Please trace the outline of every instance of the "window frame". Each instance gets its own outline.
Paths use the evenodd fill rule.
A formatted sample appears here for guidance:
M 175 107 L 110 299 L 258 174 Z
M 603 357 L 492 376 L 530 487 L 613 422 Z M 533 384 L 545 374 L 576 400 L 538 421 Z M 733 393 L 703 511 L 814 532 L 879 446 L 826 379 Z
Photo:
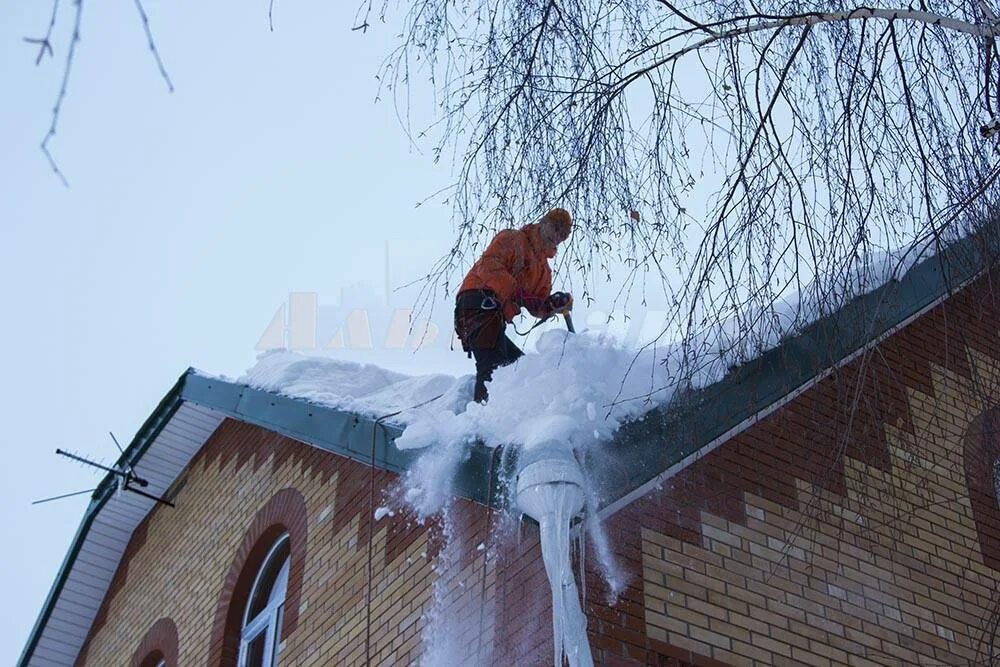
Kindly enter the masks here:
M 247 667 L 250 644 L 263 635 L 264 639 L 262 663 L 265 667 L 276 667 L 280 647 L 280 634 L 288 588 L 288 579 L 291 561 L 290 536 L 286 531 L 278 537 L 269 549 L 255 575 L 241 615 L 241 624 L 237 663 L 238 667 Z M 257 592 L 260 586 L 265 584 L 271 586 L 267 602 L 263 608 L 252 618 L 248 618 Z M 276 571 L 272 569 L 273 561 L 283 548 L 287 551 L 283 561 Z M 272 580 L 267 581 L 263 578 L 271 571 L 276 572 Z

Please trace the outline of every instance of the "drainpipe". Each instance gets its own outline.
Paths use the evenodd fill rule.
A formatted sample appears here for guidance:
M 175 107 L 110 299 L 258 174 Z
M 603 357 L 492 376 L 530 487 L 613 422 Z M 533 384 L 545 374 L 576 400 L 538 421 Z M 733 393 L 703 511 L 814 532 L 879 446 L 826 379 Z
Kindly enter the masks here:
M 564 654 L 571 667 L 593 667 L 593 661 L 586 633 L 586 617 L 582 611 L 569 556 L 571 521 L 583 510 L 585 497 L 583 475 L 575 456 L 561 443 L 551 442 L 521 453 L 516 485 L 516 502 L 522 512 L 538 522 L 544 567 L 551 586 L 554 651 L 554 665 L 562 667 Z

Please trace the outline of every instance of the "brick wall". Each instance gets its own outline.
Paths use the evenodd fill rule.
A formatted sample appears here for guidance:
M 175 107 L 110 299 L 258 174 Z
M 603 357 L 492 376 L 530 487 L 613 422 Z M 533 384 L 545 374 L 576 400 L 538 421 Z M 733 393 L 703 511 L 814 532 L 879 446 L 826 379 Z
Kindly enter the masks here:
M 1000 403 L 1000 340 L 997 329 L 997 282 L 983 278 L 716 449 L 607 521 L 619 557 L 633 579 L 620 603 L 609 606 L 598 575 L 588 567 L 588 609 L 592 642 L 600 664 L 783 664 L 842 665 L 973 664 L 1000 650 L 996 635 L 1000 520 L 992 474 L 1000 446 L 996 406 Z
M 240 422 L 226 420 L 206 444 L 177 485 L 176 508 L 157 507 L 135 532 L 78 663 L 100 667 L 138 663 L 157 647 L 149 640 L 150 628 L 168 621 L 176 630 L 178 665 L 219 665 L 219 606 L 232 594 L 234 565 L 257 521 L 263 531 L 272 524 L 294 524 L 301 504 L 303 526 L 292 531 L 292 581 L 298 561 L 302 589 L 285 615 L 281 665 L 362 665 L 366 663 L 367 596 L 371 470 L 366 466 Z M 374 523 L 371 545 L 372 594 L 370 643 L 373 664 L 413 664 L 419 656 L 421 631 L 433 615 L 435 593 L 456 611 L 476 608 L 475 623 L 453 638 L 466 656 L 489 653 L 477 630 L 492 631 L 493 615 L 477 611 L 491 609 L 494 569 L 475 547 L 486 540 L 484 510 L 460 501 L 451 519 L 457 557 L 448 579 L 440 579 L 433 568 L 440 548 L 441 525 L 418 526 L 401 513 Z M 396 477 L 382 471 L 375 472 L 376 507 Z M 293 602 L 291 581 L 288 602 Z

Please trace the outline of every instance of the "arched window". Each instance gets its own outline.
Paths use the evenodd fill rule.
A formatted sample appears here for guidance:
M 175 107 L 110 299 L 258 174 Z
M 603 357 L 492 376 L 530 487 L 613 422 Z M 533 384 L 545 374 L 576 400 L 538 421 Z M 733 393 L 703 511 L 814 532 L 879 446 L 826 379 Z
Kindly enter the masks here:
M 238 667 L 244 665 L 273 665 L 277 646 L 296 631 L 301 600 L 304 566 L 307 560 L 307 514 L 304 496 L 295 488 L 283 488 L 262 506 L 247 527 L 239 546 L 232 552 L 232 558 L 217 600 L 207 664 L 222 667 Z M 281 605 L 280 619 L 275 619 L 272 636 L 259 639 L 252 631 L 261 628 L 253 623 L 264 607 L 276 612 Z M 271 656 L 271 661 L 263 661 L 268 655 L 262 655 L 254 661 L 249 659 L 251 651 L 258 650 Z M 283 561 L 289 561 L 280 585 L 276 585 Z M 284 605 L 269 603 L 282 598 Z
M 277 663 L 282 619 L 288 582 L 290 559 L 290 537 L 285 533 L 277 539 L 266 556 L 254 579 L 243 615 L 239 649 L 239 667 L 274 667 Z

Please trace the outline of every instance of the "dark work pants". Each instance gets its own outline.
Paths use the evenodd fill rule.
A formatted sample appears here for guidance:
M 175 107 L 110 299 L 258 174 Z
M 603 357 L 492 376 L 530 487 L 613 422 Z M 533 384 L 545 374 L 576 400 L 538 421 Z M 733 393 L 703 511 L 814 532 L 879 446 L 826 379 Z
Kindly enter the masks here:
M 488 396 L 486 383 L 492 379 L 492 374 L 495 369 L 513 362 L 524 354 L 505 334 L 506 323 L 503 318 L 502 309 L 493 292 L 486 290 L 470 290 L 459 294 L 456 300 L 455 329 L 463 345 L 463 349 L 470 353 L 476 359 L 476 377 L 474 400 L 481 403 L 486 401 Z
M 502 331 L 494 347 L 485 349 L 472 349 L 476 362 L 476 377 L 474 397 L 475 402 L 484 403 L 488 397 L 486 382 L 491 381 L 493 372 L 497 368 L 511 364 L 524 354 Z

